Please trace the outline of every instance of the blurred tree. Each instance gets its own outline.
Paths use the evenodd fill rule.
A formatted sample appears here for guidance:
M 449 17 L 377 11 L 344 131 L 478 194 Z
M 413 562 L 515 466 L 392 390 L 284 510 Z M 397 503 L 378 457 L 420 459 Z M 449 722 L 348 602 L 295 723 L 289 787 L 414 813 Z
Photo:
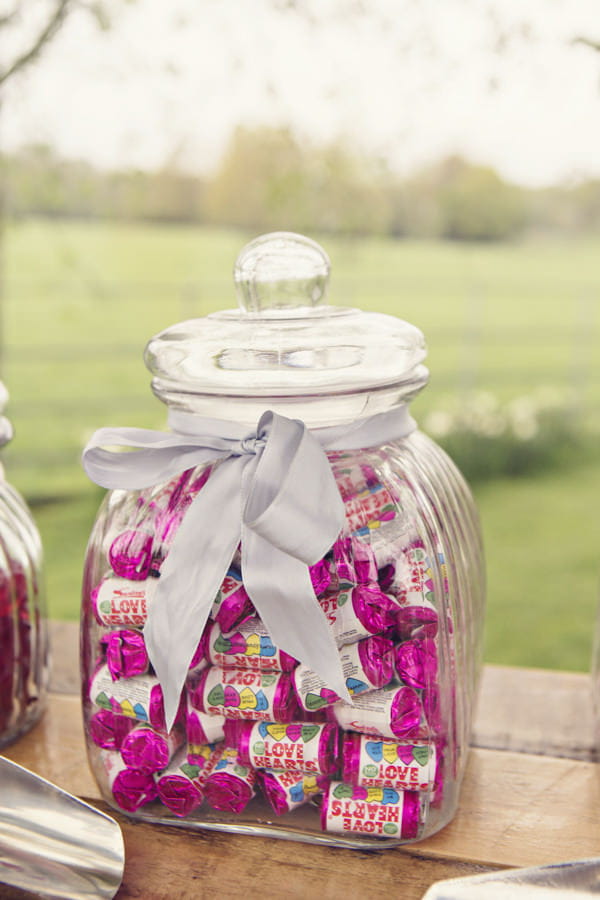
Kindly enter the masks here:
M 306 224 L 309 214 L 306 205 L 309 201 L 303 152 L 289 129 L 265 127 L 254 129 L 239 126 L 234 132 L 218 168 L 207 189 L 206 205 L 208 218 L 216 224 L 229 224 L 246 228 L 265 227 L 278 229 L 286 222 L 286 228 L 301 230 Z
M 471 164 L 459 157 L 451 157 L 442 164 L 439 194 L 441 233 L 443 237 L 461 240 L 495 240 L 513 237 L 523 228 L 526 220 L 526 212 L 522 190 L 505 182 L 492 168 Z
M 516 236 L 527 222 L 527 192 L 502 180 L 494 169 L 473 164 L 458 156 L 452 156 L 439 163 L 426 167 L 405 182 L 397 184 L 393 193 L 394 200 L 393 227 L 396 234 L 423 237 L 438 237 L 460 240 L 499 240 Z
M 388 231 L 391 213 L 386 186 L 388 174 L 376 161 L 353 154 L 340 140 L 322 148 L 299 142 L 290 129 L 262 127 L 254 129 L 239 127 L 234 133 L 216 173 L 207 186 L 206 207 L 208 219 L 217 224 L 228 224 L 248 228 L 256 228 L 335 231 L 354 234 L 383 232 Z
M 75 0 L 54 0 L 49 4 L 43 4 L 48 7 L 43 21 L 34 31 L 32 35 L 26 38 L 26 43 L 15 52 L 11 60 L 0 67 L 0 86 L 16 73 L 36 60 L 40 55 L 43 49 L 60 28 L 74 4 Z M 14 0 L 13 6 L 0 17 L 0 28 L 7 30 L 21 24 L 25 10 L 25 3 L 20 0 Z M 32 5 L 29 1 L 30 10 Z

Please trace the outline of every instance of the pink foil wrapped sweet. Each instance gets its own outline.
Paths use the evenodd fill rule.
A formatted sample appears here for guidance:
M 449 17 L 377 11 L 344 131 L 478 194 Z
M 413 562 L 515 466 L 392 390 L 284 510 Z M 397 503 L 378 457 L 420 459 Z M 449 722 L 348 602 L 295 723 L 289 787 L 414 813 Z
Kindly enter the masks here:
M 382 687 L 390 682 L 393 676 L 393 642 L 379 635 L 375 635 L 351 644 L 340 647 L 340 659 L 348 691 L 353 696 Z M 291 675 L 299 704 L 303 710 L 310 712 L 336 702 L 340 699 L 317 674 L 304 665 L 299 665 Z
M 292 771 L 266 770 L 261 773 L 260 780 L 266 797 L 276 815 L 283 815 L 303 805 L 325 790 L 329 782 L 327 777 Z
M 149 606 L 153 599 L 157 586 L 157 579 L 149 578 L 144 581 L 134 581 L 126 579 L 115 577 L 104 578 L 91 592 L 91 602 L 94 615 L 99 623 L 106 626 L 123 626 L 142 627 L 146 622 Z
M 321 597 L 318 601 L 329 622 L 338 646 L 355 642 L 361 638 L 380 633 L 396 625 L 398 609 L 397 603 L 374 585 L 359 585 Z
M 128 530 L 119 534 L 113 541 L 108 552 L 109 562 L 115 575 L 133 581 L 145 580 L 148 576 L 152 561 L 153 535 L 145 531 L 137 530 Z
M 344 782 L 369 787 L 389 787 L 403 790 L 422 791 L 429 791 L 433 788 L 437 765 L 435 745 L 431 742 L 401 742 L 378 739 L 355 732 L 346 732 L 343 741 L 343 759 L 342 778 Z
M 239 761 L 254 768 L 261 768 L 291 771 L 322 775 L 332 775 L 337 769 L 339 761 L 339 730 L 334 723 L 314 724 L 303 722 L 295 722 L 284 724 L 273 722 L 253 722 L 236 721 L 226 726 L 226 741 L 237 747 Z
M 208 804 L 215 809 L 228 812 L 239 813 L 243 812 L 249 802 L 255 795 L 255 789 L 257 778 L 256 772 L 251 768 L 240 765 L 237 759 L 237 751 L 227 747 L 211 772 L 204 782 L 204 795 Z
M 351 544 L 354 568 L 358 583 L 376 585 L 378 581 L 378 568 L 376 558 L 372 547 L 367 543 L 355 538 L 351 540 Z
M 309 566 L 309 573 L 314 592 L 317 597 L 322 595 L 328 590 L 332 583 L 331 568 L 331 563 L 327 559 L 322 559 L 313 565 Z
M 106 776 L 109 788 L 116 803 L 123 811 L 134 812 L 144 805 L 156 799 L 157 791 L 153 775 L 144 773 L 126 766 L 119 753 L 111 750 L 102 750 L 101 764 Z
M 153 728 L 161 729 L 165 728 L 165 720 L 162 690 L 157 678 L 151 675 L 141 675 L 130 678 L 114 681 L 106 665 L 102 665 L 92 677 L 89 689 L 89 700 L 98 707 L 111 710 L 115 713 L 127 715 L 142 722 L 148 722 Z
M 91 717 L 88 724 L 88 733 L 91 739 L 97 746 L 107 749 L 119 750 L 126 735 L 138 724 L 136 720 L 128 716 L 116 714 L 110 709 L 98 709 Z
M 392 739 L 410 739 L 420 737 L 420 730 L 423 717 L 423 708 L 418 695 L 413 688 L 390 685 L 378 690 L 356 696 L 351 704 L 340 701 L 327 709 L 331 719 L 346 731 L 350 730 Z
M 173 729 L 169 734 L 160 732 L 147 725 L 139 724 L 125 737 L 120 748 L 123 760 L 127 766 L 147 774 L 159 771 L 167 767 L 174 754 L 181 746 L 183 742 L 183 733 L 178 729 Z
M 206 746 L 206 753 L 200 757 L 198 763 L 190 764 L 186 757 L 185 751 L 180 751 L 173 759 L 167 769 L 156 775 L 156 783 L 159 799 L 173 814 L 179 817 L 186 817 L 203 802 L 203 790 L 205 781 L 222 755 L 223 749 L 221 745 Z
M 186 510 L 209 478 L 212 466 L 188 469 L 170 482 L 162 497 L 156 499 L 153 504 L 154 529 L 159 543 L 168 548 L 172 541 L 180 525 Z
M 396 618 L 396 629 L 398 636 L 401 640 L 416 638 L 435 637 L 438 631 L 438 613 L 431 603 L 419 599 L 414 603 L 410 597 L 397 609 Z
M 213 743 L 222 740 L 224 736 L 225 717 L 221 715 L 205 713 L 194 708 L 192 700 L 188 692 L 186 699 L 186 728 L 188 743 L 191 745 L 200 745 Z
M 220 587 L 212 607 L 211 616 L 219 625 L 224 633 L 228 633 L 247 619 L 257 614 L 255 609 L 244 587 L 239 569 L 233 564 L 228 571 Z
M 395 647 L 394 658 L 395 669 L 399 679 L 406 685 L 418 689 L 423 689 L 434 686 L 437 680 L 437 654 L 435 642 L 430 638 L 408 640 Z
M 101 639 L 101 644 L 105 647 L 106 664 L 111 675 L 114 680 L 124 677 L 128 678 L 137 675 L 142 675 L 148 672 L 150 665 L 143 634 L 133 629 L 120 629 L 105 634 Z
M 235 669 L 226 669 L 216 666 L 212 666 L 200 673 L 199 677 L 188 688 L 192 705 L 201 712 L 222 715 L 228 718 L 289 722 L 293 720 L 297 709 L 297 703 L 289 674 L 280 672 L 269 672 Z
M 225 668 L 254 669 L 265 671 L 291 671 L 297 666 L 297 660 L 274 645 L 261 619 L 255 616 L 242 622 L 232 631 L 224 633 L 217 621 L 209 627 L 206 645 L 208 658 L 211 663 Z
M 341 589 L 357 583 L 356 573 L 354 568 L 352 552 L 352 539 L 348 536 L 337 540 L 334 544 L 332 549 L 334 570 L 335 574 L 335 584 L 331 586 L 335 589 Z
M 323 831 L 338 833 L 352 832 L 405 840 L 417 838 L 420 830 L 422 802 L 419 792 L 398 790 L 391 788 L 366 787 L 338 782 L 332 782 L 325 790 L 321 807 L 321 826 Z

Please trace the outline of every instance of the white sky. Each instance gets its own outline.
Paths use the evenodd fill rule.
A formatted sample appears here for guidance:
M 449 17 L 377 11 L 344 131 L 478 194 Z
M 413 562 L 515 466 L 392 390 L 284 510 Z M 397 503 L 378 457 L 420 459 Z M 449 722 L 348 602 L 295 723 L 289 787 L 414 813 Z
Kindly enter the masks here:
M 234 124 L 290 124 L 301 137 L 317 142 L 343 135 L 361 149 L 381 155 L 402 173 L 454 151 L 495 166 L 507 179 L 536 185 L 600 173 L 600 54 L 570 41 L 580 33 L 600 42 L 600 0 L 296 0 L 310 15 L 299 14 L 274 0 L 111 0 L 114 12 L 112 29 L 103 33 L 86 13 L 74 13 L 37 65 L 8 84 L 3 101 L 0 141 L 3 150 L 28 142 L 47 141 L 65 155 L 86 158 L 104 167 L 130 165 L 153 168 L 174 157 L 193 170 L 204 171 L 215 165 Z M 4 38 L 3 60 L 17 46 L 30 23 L 25 21 L 21 29 Z M 25 0 L 30 16 L 46 0 Z M 11 0 L 0 0 L 0 10 L 9 6 Z

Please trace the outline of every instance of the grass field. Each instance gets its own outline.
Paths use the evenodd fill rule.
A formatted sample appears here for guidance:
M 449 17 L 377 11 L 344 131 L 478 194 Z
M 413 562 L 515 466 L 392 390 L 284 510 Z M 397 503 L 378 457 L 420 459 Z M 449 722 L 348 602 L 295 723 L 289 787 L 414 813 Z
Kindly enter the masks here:
M 12 396 L 8 411 L 18 434 L 3 456 L 10 478 L 31 503 L 45 543 L 50 614 L 57 617 L 77 618 L 81 567 L 86 541 L 102 492 L 88 482 L 78 462 L 84 440 L 95 428 L 106 424 L 163 427 L 164 409 L 151 393 L 141 354 L 148 337 L 174 322 L 235 305 L 231 271 L 237 253 L 251 235 L 187 228 L 28 221 L 9 226 L 5 238 L 4 350 L 2 374 Z M 431 383 L 413 405 L 418 419 L 473 390 L 486 389 L 504 400 L 547 386 L 562 391 L 572 414 L 597 427 L 600 420 L 600 300 L 599 237 L 574 240 L 532 239 L 517 245 L 470 245 L 322 239 L 332 259 L 331 303 L 388 311 L 422 327 L 428 339 Z M 585 670 L 588 666 L 600 568 L 597 502 L 600 491 L 600 459 L 518 480 L 503 479 L 474 486 L 485 533 L 489 576 L 489 604 L 486 650 L 487 661 Z

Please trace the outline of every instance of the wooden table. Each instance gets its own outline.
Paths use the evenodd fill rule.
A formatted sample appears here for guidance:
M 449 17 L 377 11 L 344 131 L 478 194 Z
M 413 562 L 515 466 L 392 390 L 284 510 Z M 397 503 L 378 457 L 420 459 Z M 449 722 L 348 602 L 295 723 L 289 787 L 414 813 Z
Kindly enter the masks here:
M 136 823 L 114 813 L 101 802 L 85 756 L 78 691 L 77 630 L 74 624 L 52 623 L 54 663 L 49 708 L 42 722 L 28 735 L 4 751 L 5 755 L 111 813 L 121 823 L 126 847 L 125 877 L 116 897 L 179 900 L 219 897 L 296 898 L 395 898 L 419 900 L 429 885 L 438 880 L 515 866 L 525 866 L 600 855 L 600 766 L 594 759 L 589 678 L 581 674 L 487 666 L 484 671 L 473 742 L 457 815 L 443 831 L 419 843 L 390 850 L 369 852 L 324 847 L 273 839 L 187 830 Z M 0 887 L 0 900 L 17 897 L 13 889 Z

